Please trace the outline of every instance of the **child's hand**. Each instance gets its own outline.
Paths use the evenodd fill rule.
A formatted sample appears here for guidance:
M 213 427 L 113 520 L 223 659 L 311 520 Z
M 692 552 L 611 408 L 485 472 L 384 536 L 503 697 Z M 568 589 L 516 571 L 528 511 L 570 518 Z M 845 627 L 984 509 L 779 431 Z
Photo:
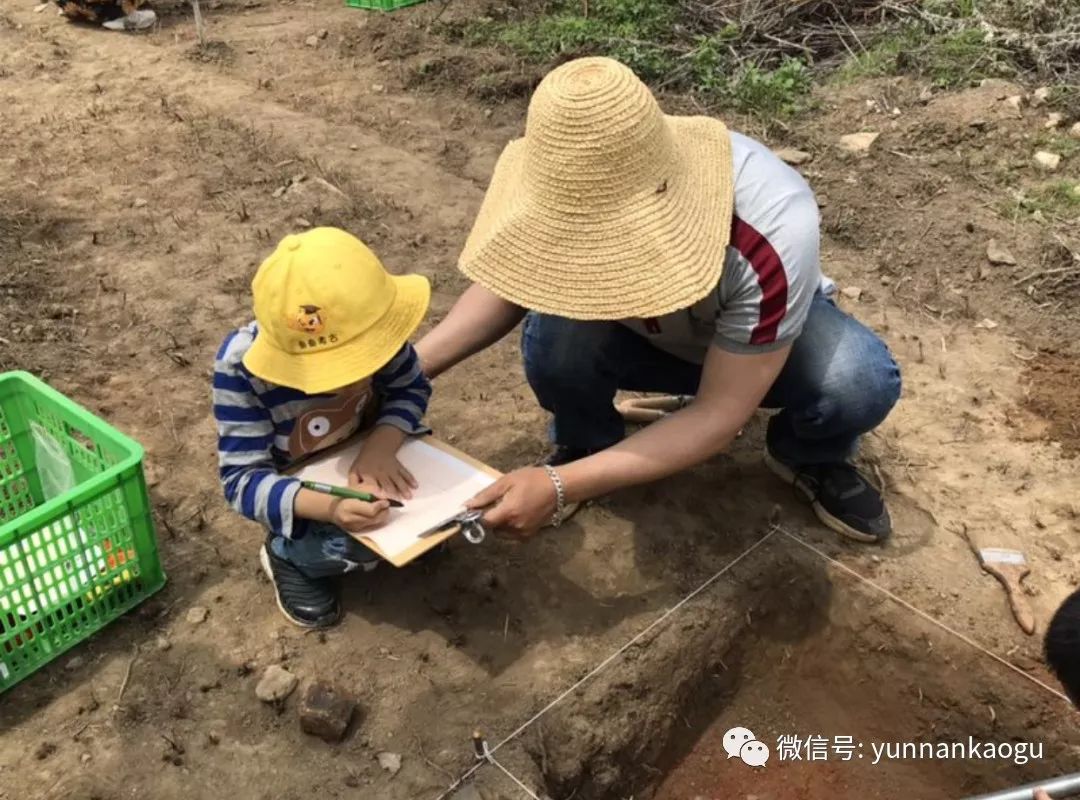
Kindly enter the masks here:
M 365 447 L 357 457 L 351 467 L 349 477 L 351 487 L 375 487 L 378 492 L 397 499 L 406 500 L 412 498 L 412 490 L 417 488 L 417 482 L 410 472 L 402 465 L 393 452 L 386 452 L 371 448 Z
M 387 521 L 389 504 L 386 500 L 380 500 L 370 503 L 359 500 L 339 498 L 335 503 L 332 510 L 332 522 L 347 532 L 356 533 L 381 525 Z

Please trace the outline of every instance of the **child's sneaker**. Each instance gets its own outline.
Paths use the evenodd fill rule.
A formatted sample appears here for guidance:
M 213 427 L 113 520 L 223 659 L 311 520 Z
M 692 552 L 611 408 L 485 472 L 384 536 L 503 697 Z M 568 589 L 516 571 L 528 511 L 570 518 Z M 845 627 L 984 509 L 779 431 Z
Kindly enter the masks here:
M 274 586 L 278 606 L 289 621 L 301 627 L 310 628 L 323 628 L 333 626 L 340 618 L 340 603 L 335 579 L 329 578 L 309 578 L 288 561 L 274 554 L 271 544 L 272 536 L 268 536 L 260 552 L 260 562 L 264 571 Z

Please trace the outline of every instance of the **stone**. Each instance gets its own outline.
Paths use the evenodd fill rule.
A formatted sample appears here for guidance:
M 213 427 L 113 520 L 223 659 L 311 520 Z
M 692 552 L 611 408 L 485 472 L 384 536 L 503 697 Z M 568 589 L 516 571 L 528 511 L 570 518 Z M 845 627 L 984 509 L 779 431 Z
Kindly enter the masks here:
M 76 671 L 82 668 L 86 662 L 82 656 L 75 656 L 66 663 L 65 668 L 68 671 Z
M 1006 106 L 1010 108 L 1014 112 L 1017 117 L 1022 117 L 1022 108 L 1024 101 L 1023 95 L 1012 95 L 1014 96 L 1007 97 L 1004 102 Z
M 1051 87 L 1040 87 L 1033 92 L 1031 99 L 1031 103 L 1032 107 L 1037 108 L 1046 104 L 1051 93 Z
M 165 652 L 169 650 L 172 645 L 170 640 L 164 636 L 158 636 L 155 641 L 155 646 L 159 652 Z
M 841 290 L 841 295 L 854 301 L 859 301 L 863 291 L 860 287 L 846 287 Z
M 1048 114 L 1046 121 L 1044 123 L 1044 128 L 1049 129 L 1056 129 L 1063 123 L 1063 114 L 1056 112 L 1052 113 Z
M 318 36 L 314 35 L 310 35 L 305 40 L 305 45 L 313 48 L 318 46 L 320 40 Z
M 89 763 L 92 759 L 92 755 L 88 752 L 83 752 L 80 757 L 80 761 L 83 765 Z
M 376 83 L 371 85 L 372 91 L 376 93 L 382 93 L 385 89 L 385 85 Z
M 880 134 L 876 132 L 863 132 L 845 135 L 840 138 L 840 147 L 847 152 L 858 154 L 863 154 L 868 153 Z
M 379 752 L 376 757 L 378 762 L 381 767 L 392 775 L 396 775 L 401 770 L 402 759 L 399 754 L 391 752 Z
M 132 207 L 137 209 L 147 207 L 149 203 L 145 198 L 135 198 L 132 204 Z
M 1038 167 L 1046 171 L 1055 171 L 1060 164 L 1061 156 L 1055 153 L 1044 151 L 1037 151 L 1034 156 L 1034 161 Z
M 301 217 L 297 217 L 295 220 L 296 226 L 303 228 L 312 228 L 312 223 L 305 218 Z
M 321 29 L 317 31 L 316 35 L 319 40 L 323 40 L 327 38 L 329 34 L 328 29 Z
M 1015 258 L 1008 249 L 1003 246 L 995 239 L 991 239 L 987 244 L 986 255 L 990 263 L 998 265 L 1014 266 L 1018 263 Z
M 294 691 L 298 683 L 298 678 L 294 675 L 278 665 L 272 665 L 267 668 L 255 689 L 256 696 L 264 703 L 275 703 L 283 701 Z
M 1080 122 L 1075 122 L 1071 127 L 1069 131 L 1069 136 L 1073 138 L 1080 139 Z
M 284 186 L 279 186 L 281 187 L 276 188 L 272 194 L 273 198 L 281 198 L 286 192 L 288 187 Z
M 354 699 L 325 682 L 314 682 L 305 691 L 299 710 L 300 727 L 304 732 L 318 737 L 329 743 L 339 742 L 343 739 L 353 715 L 355 707 Z
M 979 322 L 974 325 L 975 329 L 993 330 L 998 327 L 998 323 L 988 318 L 986 318 Z
M 786 163 L 795 166 L 810 162 L 813 158 L 813 154 L 794 148 L 783 148 L 775 151 L 775 154 Z
M 186 616 L 187 622 L 193 625 L 197 625 L 205 622 L 209 615 L 209 609 L 201 606 L 193 606 L 188 612 Z

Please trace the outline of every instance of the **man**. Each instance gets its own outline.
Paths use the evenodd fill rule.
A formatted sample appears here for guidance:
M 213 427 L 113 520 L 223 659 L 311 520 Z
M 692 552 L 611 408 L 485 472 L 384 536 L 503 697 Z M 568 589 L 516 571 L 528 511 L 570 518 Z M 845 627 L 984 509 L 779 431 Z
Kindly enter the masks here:
M 458 265 L 473 282 L 444 320 L 416 346 L 426 373 L 432 378 L 509 333 L 524 318 L 524 370 L 541 406 L 553 414 L 554 453 L 544 466 L 513 471 L 474 499 L 489 525 L 523 537 L 564 518 L 574 503 L 678 473 L 723 452 L 758 407 L 782 409 L 768 422 L 766 464 L 807 496 L 823 522 L 843 535 L 862 542 L 882 542 L 890 532 L 890 518 L 878 490 L 849 463 L 860 436 L 880 424 L 900 396 L 900 370 L 877 335 L 834 307 L 819 268 L 818 208 L 807 183 L 759 142 L 730 132 L 713 118 L 664 116 L 648 89 L 628 68 L 610 59 L 588 58 L 567 63 L 548 74 L 531 99 L 525 137 L 506 146 Z M 693 403 L 627 438 L 612 400 L 619 389 L 694 395 Z

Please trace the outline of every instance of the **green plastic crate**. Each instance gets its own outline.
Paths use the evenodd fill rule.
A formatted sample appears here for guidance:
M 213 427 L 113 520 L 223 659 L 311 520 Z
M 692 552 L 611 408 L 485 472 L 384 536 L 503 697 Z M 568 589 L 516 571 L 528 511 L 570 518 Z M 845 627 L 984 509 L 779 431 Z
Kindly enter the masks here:
M 143 451 L 140 445 L 26 372 L 0 373 L 0 693 L 11 687 L 159 590 L 164 584 L 142 466 Z M 49 500 L 44 497 L 31 422 L 48 432 L 71 462 L 75 487 Z
M 374 10 L 391 11 L 419 4 L 428 0 L 345 0 L 347 6 L 369 10 Z

